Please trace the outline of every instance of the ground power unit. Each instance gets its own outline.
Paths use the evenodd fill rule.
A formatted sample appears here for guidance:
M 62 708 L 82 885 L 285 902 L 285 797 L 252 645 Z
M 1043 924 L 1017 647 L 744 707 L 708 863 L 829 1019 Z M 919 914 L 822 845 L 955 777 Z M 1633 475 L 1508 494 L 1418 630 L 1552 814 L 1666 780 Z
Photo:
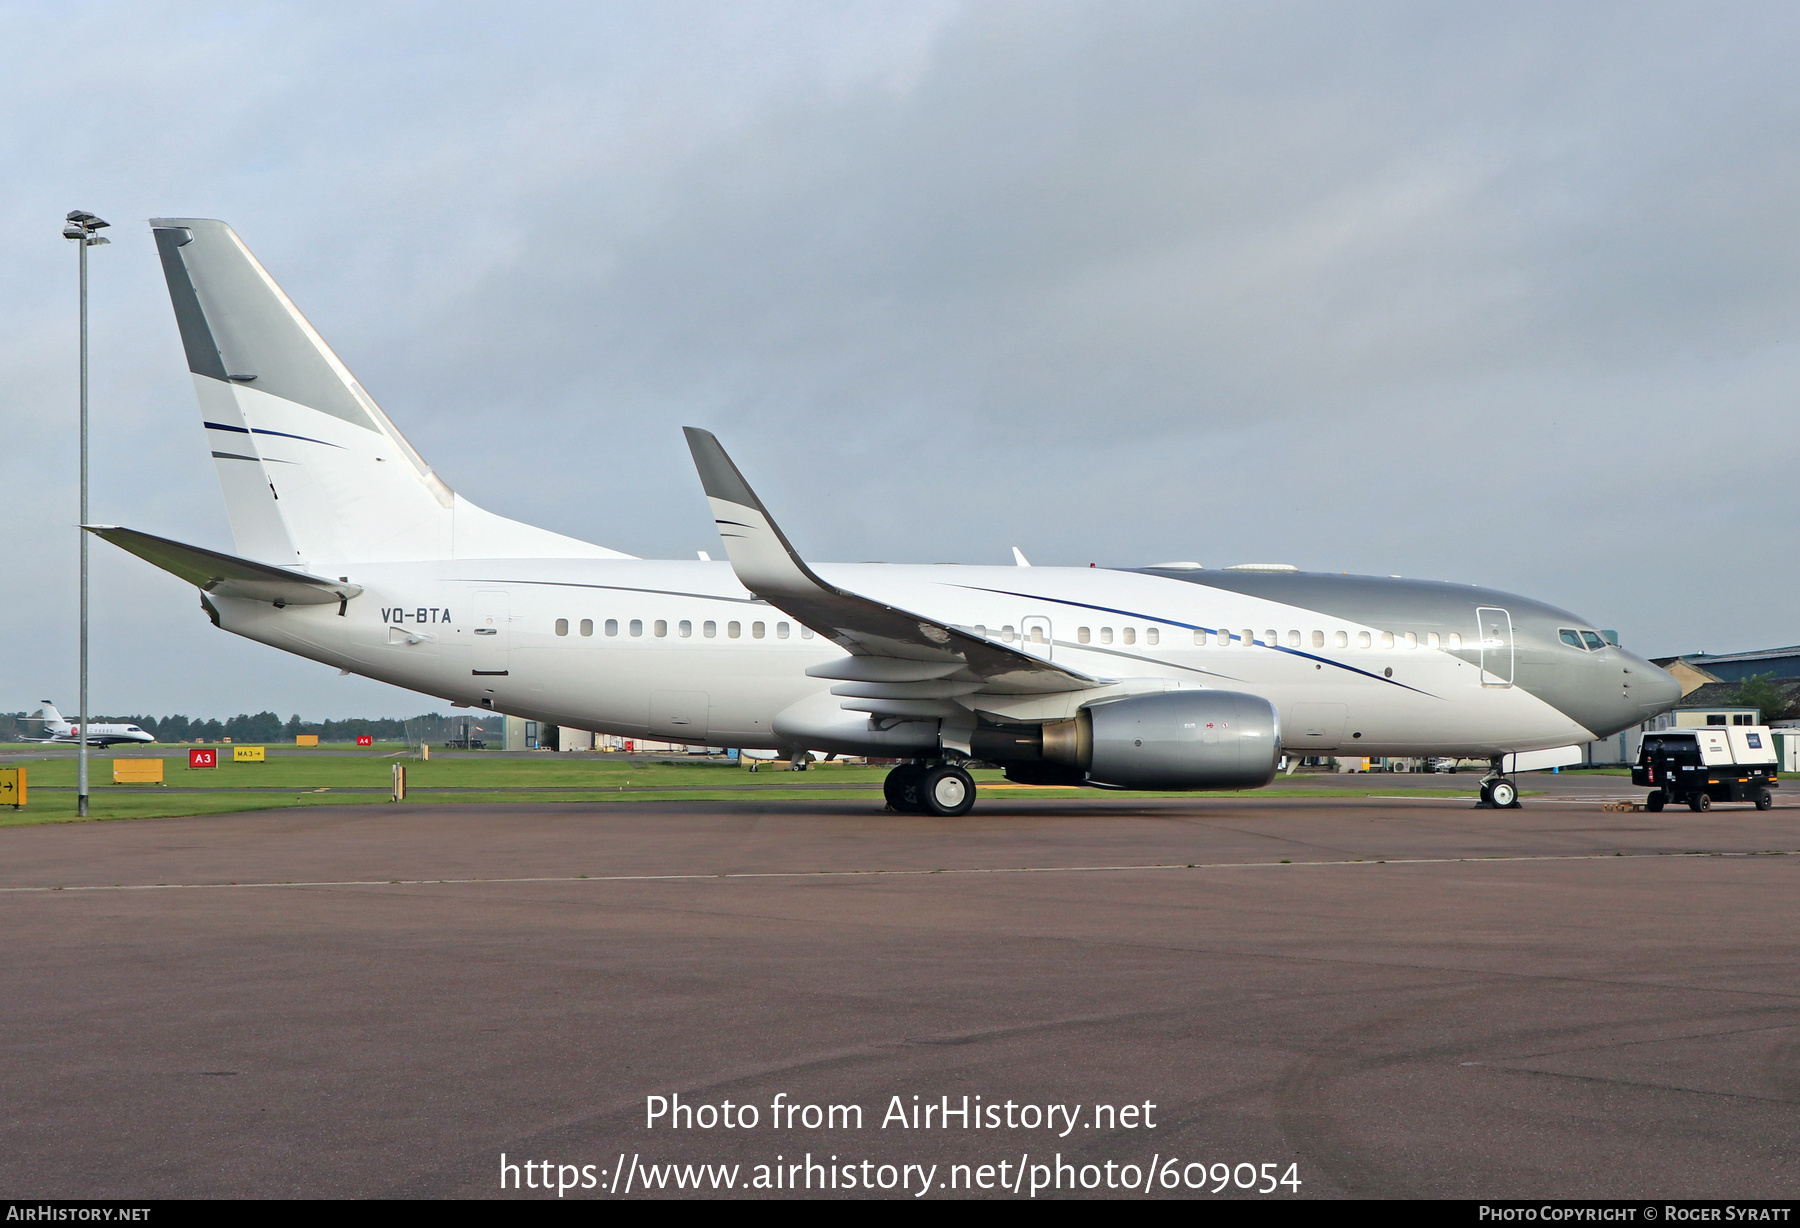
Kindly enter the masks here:
M 1645 808 L 1659 812 L 1667 803 L 1686 803 L 1693 811 L 1705 811 L 1715 802 L 1752 802 L 1763 811 L 1772 807 L 1771 789 L 1778 786 L 1778 760 L 1774 737 L 1767 726 L 1707 726 L 1663 731 L 1645 735 L 1632 775 L 1633 784 L 1651 788 Z

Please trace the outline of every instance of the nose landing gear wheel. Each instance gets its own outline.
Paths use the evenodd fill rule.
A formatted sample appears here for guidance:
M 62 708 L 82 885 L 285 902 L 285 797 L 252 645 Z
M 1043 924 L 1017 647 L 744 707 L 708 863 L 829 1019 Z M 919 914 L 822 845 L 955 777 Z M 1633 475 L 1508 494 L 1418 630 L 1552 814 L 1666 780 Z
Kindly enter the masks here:
M 1711 809 L 1711 797 L 1705 793 L 1697 793 L 1689 799 L 1689 808 L 1695 812 L 1704 812 Z
M 967 813 L 975 803 L 976 789 L 972 777 L 962 768 L 951 765 L 941 765 L 926 770 L 917 788 L 917 795 L 924 812 L 945 817 L 956 817 Z
M 1503 778 L 1484 783 L 1480 788 L 1480 806 L 1487 808 L 1519 808 L 1517 786 L 1511 781 Z

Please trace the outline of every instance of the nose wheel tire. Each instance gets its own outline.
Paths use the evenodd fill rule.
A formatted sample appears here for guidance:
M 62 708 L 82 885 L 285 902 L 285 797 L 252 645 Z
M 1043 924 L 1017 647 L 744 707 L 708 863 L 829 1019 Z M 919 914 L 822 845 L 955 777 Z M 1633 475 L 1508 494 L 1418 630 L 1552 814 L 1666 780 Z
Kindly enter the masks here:
M 1711 797 L 1705 793 L 1699 793 L 1690 797 L 1688 805 L 1693 812 L 1705 812 L 1711 810 Z
M 1480 796 L 1482 805 L 1493 808 L 1519 808 L 1517 786 L 1509 780 L 1500 779 L 1485 784 L 1481 787 Z
M 1659 812 L 1663 810 L 1667 800 L 1666 795 L 1659 789 L 1648 794 L 1645 803 L 1646 810 L 1650 812 Z
M 977 798 L 975 784 L 971 776 L 962 768 L 951 765 L 940 765 L 926 770 L 915 791 L 925 813 L 946 817 L 955 817 L 968 813 Z

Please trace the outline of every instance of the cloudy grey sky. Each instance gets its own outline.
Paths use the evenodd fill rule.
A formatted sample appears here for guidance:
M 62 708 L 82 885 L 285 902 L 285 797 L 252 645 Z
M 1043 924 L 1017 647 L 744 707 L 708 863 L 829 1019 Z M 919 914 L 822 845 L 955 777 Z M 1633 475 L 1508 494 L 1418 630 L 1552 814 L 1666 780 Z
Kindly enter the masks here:
M 57 234 L 64 211 L 87 207 L 115 224 L 93 261 L 95 518 L 229 550 L 230 538 L 145 217 L 192 214 L 228 219 L 445 480 L 490 509 L 638 554 L 688 557 L 717 545 L 678 427 L 715 429 L 805 553 L 823 560 L 1004 562 L 1015 543 L 1037 563 L 1258 562 L 1480 582 L 1570 606 L 1649 654 L 1800 643 L 1791 542 L 1800 433 L 1800 9 L 1780 4 L 708 4 L 175 4 L 0 4 L 0 388 L 9 515 L 0 603 L 0 710 L 75 696 L 75 251 Z M 188 586 L 96 542 L 96 710 L 396 715 L 441 706 L 213 631 Z

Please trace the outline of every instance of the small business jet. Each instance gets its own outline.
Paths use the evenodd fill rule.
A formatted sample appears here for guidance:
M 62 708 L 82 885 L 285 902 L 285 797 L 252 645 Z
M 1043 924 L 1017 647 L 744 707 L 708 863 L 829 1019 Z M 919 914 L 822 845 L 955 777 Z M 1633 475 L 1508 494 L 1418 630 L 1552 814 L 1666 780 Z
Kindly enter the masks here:
M 217 627 L 336 667 L 470 706 L 603 733 L 804 756 L 813 751 L 900 758 L 886 792 L 897 810 L 960 815 L 976 800 L 966 763 L 994 762 L 1018 783 L 1160 790 L 1246 789 L 1269 783 L 1284 756 L 1455 756 L 1487 759 L 1483 804 L 1516 806 L 1514 773 L 1579 761 L 1581 745 L 1666 712 L 1681 694 L 1676 680 L 1566 611 L 1528 598 L 1462 584 L 1301 572 L 1285 565 L 1084 567 L 957 566 L 811 563 L 802 556 L 712 433 L 688 428 L 687 441 L 729 561 L 648 560 L 500 517 L 456 494 L 409 444 L 227 224 L 213 219 L 151 221 L 236 546 L 230 555 L 111 525 L 89 530 L 200 588 L 202 608 Z
M 79 744 L 82 740 L 79 727 L 64 719 L 50 700 L 40 700 L 42 707 L 25 720 L 42 723 L 46 737 L 30 740 L 52 744 Z M 157 740 L 155 736 L 135 725 L 112 723 L 89 723 L 86 741 L 91 746 L 107 747 L 121 743 L 152 743 Z

